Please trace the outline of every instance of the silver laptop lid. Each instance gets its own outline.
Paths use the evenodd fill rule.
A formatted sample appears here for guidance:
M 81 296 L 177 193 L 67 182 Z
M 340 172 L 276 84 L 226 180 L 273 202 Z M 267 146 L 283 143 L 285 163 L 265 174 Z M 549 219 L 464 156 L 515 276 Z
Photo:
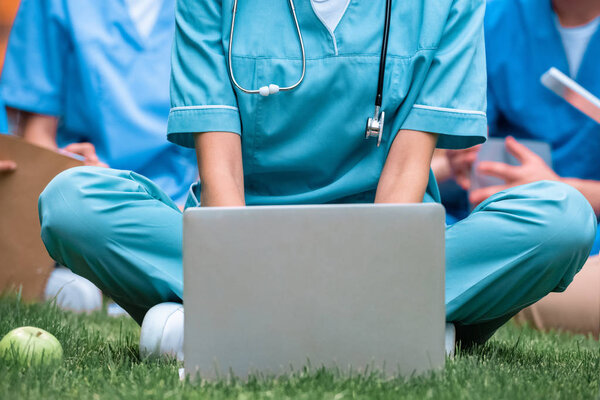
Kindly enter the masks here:
M 184 293 L 185 315 L 184 349 L 186 373 L 210 377 L 230 371 L 241 377 L 253 371 L 277 374 L 300 368 L 309 362 L 313 366 L 336 366 L 359 371 L 367 367 L 381 369 L 391 375 L 417 373 L 442 366 L 444 361 L 444 209 L 437 204 L 388 205 L 340 205 L 188 209 L 184 216 Z

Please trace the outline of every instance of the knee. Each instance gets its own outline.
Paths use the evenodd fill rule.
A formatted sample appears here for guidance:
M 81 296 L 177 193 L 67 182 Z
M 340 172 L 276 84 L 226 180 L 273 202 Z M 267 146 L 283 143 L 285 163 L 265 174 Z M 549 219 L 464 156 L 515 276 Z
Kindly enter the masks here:
M 597 222 L 593 209 L 587 200 L 581 193 L 571 186 L 560 182 L 550 181 L 541 181 L 519 186 L 498 194 L 490 198 L 491 202 L 484 207 L 488 211 L 499 212 L 520 223 L 516 227 L 516 232 L 528 237 L 534 237 L 539 244 L 547 244 L 589 252 L 595 238 Z
M 549 244 L 567 253 L 571 256 L 580 254 L 587 257 L 593 245 L 596 236 L 597 220 L 593 209 L 585 197 L 577 190 L 569 185 L 557 182 L 540 182 L 543 186 L 546 200 L 540 199 L 547 203 L 547 207 L 541 207 L 547 222 Z
M 62 172 L 55 177 L 47 186 L 41 194 L 38 200 L 38 210 L 41 228 L 41 237 L 50 254 L 55 258 L 55 249 L 59 244 L 63 244 L 73 238 L 81 239 L 82 231 L 82 220 L 89 224 L 89 217 L 84 200 L 87 183 L 92 175 L 97 174 L 96 167 L 75 167 Z
M 540 236 L 539 251 L 546 253 L 546 259 L 555 269 L 559 282 L 554 291 L 562 291 L 569 285 L 575 275 L 581 268 L 587 259 L 592 248 L 596 236 L 597 222 L 595 214 L 591 206 L 585 197 L 572 186 L 556 182 L 539 182 L 539 188 L 543 194 L 538 199 L 538 208 L 544 231 Z

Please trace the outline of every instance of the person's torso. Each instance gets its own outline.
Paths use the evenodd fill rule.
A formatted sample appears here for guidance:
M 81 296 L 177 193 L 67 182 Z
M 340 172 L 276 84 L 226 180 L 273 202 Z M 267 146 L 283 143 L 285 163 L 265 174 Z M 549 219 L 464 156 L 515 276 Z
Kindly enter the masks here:
M 553 66 L 568 75 L 569 67 L 560 36 L 556 27 L 550 0 L 492 0 L 488 5 L 486 20 L 486 40 L 489 86 L 500 114 L 497 126 L 490 128 L 490 135 L 502 137 L 510 135 L 519 138 L 546 141 L 552 146 L 553 167 L 559 175 L 600 180 L 600 169 L 597 164 L 597 156 L 600 152 L 600 125 L 574 108 L 541 84 L 540 76 Z M 600 76 L 597 63 L 600 59 L 600 30 L 590 40 L 575 79 L 580 84 L 596 96 L 600 96 Z
M 139 32 L 130 14 L 125 0 L 88 1 L 78 0 L 64 0 L 72 42 L 72 54 L 67 73 L 66 111 L 58 135 L 60 144 L 67 144 L 74 141 L 89 141 L 95 144 L 99 156 L 113 168 L 134 170 L 153 180 L 175 199 L 180 200 L 184 197 L 188 187 L 197 177 L 196 165 L 194 152 L 168 143 L 166 139 L 166 124 L 170 106 L 169 95 L 170 63 L 171 44 L 174 30 L 174 0 L 162 0 L 160 12 L 146 38 Z
M 294 90 L 265 97 L 236 90 L 242 125 L 242 143 L 247 200 L 249 204 L 323 203 L 334 201 L 371 201 L 392 141 L 415 102 L 439 44 L 453 1 L 427 0 L 395 2 L 392 12 L 383 97 L 385 125 L 381 147 L 377 147 L 375 139 L 365 140 L 365 125 L 368 118 L 373 116 L 377 88 L 385 9 L 385 2 L 350 0 L 336 27 L 327 27 L 313 8 L 311 0 L 294 1 L 306 52 L 306 74 L 303 82 Z M 235 78 L 243 88 L 254 89 L 273 83 L 282 87 L 294 84 L 301 77 L 302 61 L 300 45 L 293 19 L 287 1 L 254 0 L 250 2 L 239 1 L 232 50 L 232 67 Z M 230 21 L 223 21 L 223 49 L 227 53 Z M 437 198 L 437 187 L 431 181 L 426 199 Z M 222 7 L 225 15 L 229 15 L 233 0 L 225 0 Z

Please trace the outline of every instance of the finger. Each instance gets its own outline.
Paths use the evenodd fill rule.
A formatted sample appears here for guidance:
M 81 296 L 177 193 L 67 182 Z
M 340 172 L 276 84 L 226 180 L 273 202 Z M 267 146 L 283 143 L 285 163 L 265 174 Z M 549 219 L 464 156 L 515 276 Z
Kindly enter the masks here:
M 478 153 L 476 152 L 467 152 L 461 156 L 461 162 L 462 162 L 469 165 L 470 166 L 476 161 Z
M 483 144 L 479 144 L 474 146 L 473 146 L 467 149 L 468 152 L 473 154 L 477 155 L 481 149 L 482 145 Z
M 448 150 L 447 153 L 449 157 L 456 158 L 462 158 L 467 157 L 476 156 L 479 151 L 481 145 L 477 145 L 470 148 L 457 150 Z
M 97 161 L 98 159 L 97 154 L 96 156 L 95 148 L 92 143 L 87 142 L 82 143 L 73 143 L 65 147 L 64 150 L 84 156 L 87 160 L 92 161 Z
M 496 185 L 494 186 L 490 186 L 474 190 L 469 195 L 469 200 L 472 204 L 477 205 L 479 204 L 491 196 L 501 191 L 509 188 L 511 186 L 505 185 Z
M 470 178 L 469 174 L 461 174 L 463 175 L 456 176 L 455 179 L 456 183 L 464 190 L 469 190 L 471 181 L 470 182 Z
M 508 152 L 512 155 L 522 164 L 533 157 L 537 157 L 537 155 L 524 145 L 518 142 L 514 137 L 508 136 L 505 140 L 505 145 Z
M 81 155 L 89 159 L 97 159 L 95 148 L 92 143 L 86 142 L 81 143 L 73 143 L 65 147 L 65 150 Z
M 472 152 L 461 152 L 456 154 L 451 158 L 448 159 L 451 168 L 454 175 L 457 176 L 466 174 L 470 174 L 471 169 L 473 164 L 476 160 L 477 154 Z
M 458 165 L 458 164 L 463 165 L 465 162 L 466 161 L 471 158 L 469 154 L 470 153 L 458 153 L 460 154 L 456 154 L 452 159 L 452 162 Z
M 16 169 L 17 165 L 14 161 L 8 160 L 0 160 L 0 172 L 8 172 L 13 171 Z
M 90 161 L 86 160 L 84 163 L 84 165 L 88 166 L 92 166 L 99 167 L 108 168 L 108 164 L 98 160 L 94 161 Z
M 487 175 L 499 178 L 507 182 L 513 181 L 519 179 L 519 167 L 513 166 L 501 162 L 483 161 L 477 166 L 477 170 L 480 174 Z

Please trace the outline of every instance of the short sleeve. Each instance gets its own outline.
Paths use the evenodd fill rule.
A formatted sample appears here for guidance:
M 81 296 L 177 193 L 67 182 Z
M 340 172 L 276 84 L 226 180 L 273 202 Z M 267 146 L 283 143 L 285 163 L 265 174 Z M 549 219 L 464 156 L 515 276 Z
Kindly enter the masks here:
M 188 147 L 194 147 L 193 133 L 215 131 L 231 132 L 241 134 L 240 116 L 236 97 L 229 76 L 222 34 L 223 28 L 222 4 L 220 0 L 177 0 L 176 13 L 176 29 L 172 57 L 171 94 L 171 107 L 168 123 L 168 139 L 172 142 Z
M 10 35 L 3 69 L 0 79 L 0 94 L 7 107 L 48 115 L 61 116 L 64 110 L 65 85 L 64 72 L 71 53 L 71 48 L 66 23 L 64 8 L 61 0 L 22 0 Z
M 419 94 L 401 128 L 440 134 L 437 147 L 455 149 L 470 147 L 485 141 L 487 133 L 486 110 L 486 67 L 483 22 L 486 1 L 478 0 L 455 0 L 451 10 L 441 39 Z

